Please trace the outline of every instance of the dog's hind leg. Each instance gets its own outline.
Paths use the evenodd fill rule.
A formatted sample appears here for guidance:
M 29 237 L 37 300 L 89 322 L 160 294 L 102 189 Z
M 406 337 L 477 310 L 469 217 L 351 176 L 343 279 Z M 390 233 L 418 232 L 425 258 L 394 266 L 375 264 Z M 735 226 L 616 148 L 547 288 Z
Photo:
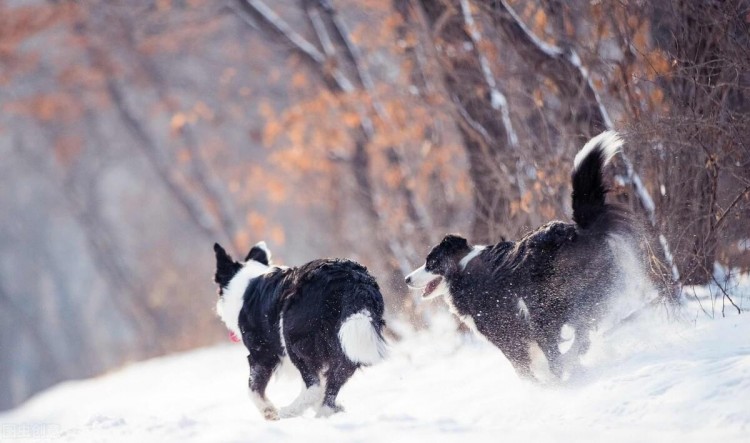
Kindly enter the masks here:
M 336 404 L 336 398 L 341 388 L 352 375 L 358 367 L 358 364 L 352 362 L 342 355 L 327 372 L 325 376 L 326 380 L 325 395 L 321 406 L 317 413 L 317 417 L 326 417 L 344 410 L 341 406 Z
M 590 346 L 591 341 L 590 336 L 590 330 L 587 328 L 581 328 L 579 333 L 578 331 L 576 335 L 576 339 L 579 343 L 577 350 L 579 357 L 584 355 L 588 350 Z
M 278 412 L 274 405 L 266 398 L 265 393 L 266 388 L 275 368 L 278 364 L 278 361 L 273 364 L 258 364 L 252 362 L 250 356 L 247 357 L 250 364 L 249 391 L 251 399 L 266 420 L 279 420 Z
M 532 380 L 536 380 L 536 378 L 532 372 L 529 358 L 520 361 L 511 359 L 509 360 L 514 368 L 517 374 L 521 377 L 525 379 Z
M 547 360 L 549 369 L 554 377 L 555 381 L 561 381 L 562 379 L 565 366 L 560 349 L 561 337 L 563 330 L 564 323 L 558 320 L 562 315 L 554 312 L 554 316 L 544 323 L 542 327 L 537 330 L 535 335 L 538 342 L 539 347 L 543 353 Z M 574 339 L 573 346 L 577 344 Z
M 533 340 L 529 342 L 529 354 L 531 362 L 531 368 L 534 375 L 539 382 L 548 383 L 561 379 L 562 372 L 559 349 L 557 347 L 557 340 L 551 341 L 542 336 L 538 343 Z
M 283 418 L 287 418 L 299 416 L 312 406 L 319 406 L 323 399 L 323 390 L 318 373 L 304 360 L 306 359 L 295 352 L 290 350 L 289 355 L 290 359 L 295 366 L 300 371 L 304 384 L 303 388 L 298 397 L 288 406 L 281 408 L 280 415 Z

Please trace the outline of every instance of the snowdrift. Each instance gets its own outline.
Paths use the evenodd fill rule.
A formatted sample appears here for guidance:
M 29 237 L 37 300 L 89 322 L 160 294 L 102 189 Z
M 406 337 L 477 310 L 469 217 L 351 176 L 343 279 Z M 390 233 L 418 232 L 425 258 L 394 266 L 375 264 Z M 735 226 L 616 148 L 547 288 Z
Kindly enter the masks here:
M 292 441 L 318 442 L 343 441 L 570 441 L 593 440 L 622 441 L 746 441 L 750 427 L 750 314 L 727 310 L 727 318 L 721 318 L 721 302 L 697 290 L 704 309 L 691 301 L 677 319 L 657 308 L 633 322 L 595 338 L 584 362 L 586 370 L 561 387 L 542 387 L 519 380 L 499 351 L 481 339 L 456 334 L 454 320 L 448 314 L 437 316 L 430 331 L 408 334 L 404 340 L 393 346 L 388 361 L 356 373 L 338 397 L 347 411 L 328 419 L 314 419 L 310 411 L 306 417 L 266 423 L 247 398 L 246 354 L 241 345 L 225 345 L 147 361 L 96 379 L 65 383 L 40 394 L 16 410 L 0 415 L 0 440 L 90 442 L 94 441 L 257 442 Z M 269 396 L 278 406 L 290 402 L 298 393 L 301 381 L 282 372 L 270 385 Z M 703 309 L 716 314 L 712 320 Z M 750 299 L 740 298 L 746 306 Z

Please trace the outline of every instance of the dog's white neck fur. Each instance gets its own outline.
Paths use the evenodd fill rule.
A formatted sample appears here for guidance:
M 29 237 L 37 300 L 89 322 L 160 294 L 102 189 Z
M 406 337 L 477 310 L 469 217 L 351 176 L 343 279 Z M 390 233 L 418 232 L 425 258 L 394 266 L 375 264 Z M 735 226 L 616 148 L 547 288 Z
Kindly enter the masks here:
M 239 326 L 239 316 L 244 303 L 244 295 L 250 280 L 269 272 L 274 268 L 271 266 L 267 266 L 259 262 L 252 260 L 248 260 L 243 266 L 234 276 L 229 283 L 223 290 L 223 294 L 217 302 L 216 311 L 219 316 L 225 324 L 237 337 L 241 337 L 241 332 Z
M 470 261 L 477 257 L 487 246 L 481 245 L 477 245 L 473 247 L 472 252 L 470 252 L 460 260 L 459 264 L 462 270 L 464 270 Z
M 607 130 L 589 140 L 577 154 L 574 159 L 574 170 L 578 169 L 581 162 L 595 150 L 598 150 L 604 154 L 604 162 L 602 166 L 605 166 L 617 153 L 623 145 L 623 141 L 619 134 L 615 131 Z

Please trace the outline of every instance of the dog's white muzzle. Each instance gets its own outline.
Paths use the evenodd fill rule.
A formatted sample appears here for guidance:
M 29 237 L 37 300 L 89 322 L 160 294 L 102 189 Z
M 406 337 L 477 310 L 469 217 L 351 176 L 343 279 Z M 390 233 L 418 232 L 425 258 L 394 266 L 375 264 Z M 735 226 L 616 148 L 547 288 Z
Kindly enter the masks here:
M 446 294 L 448 289 L 442 276 L 426 271 L 425 266 L 422 266 L 411 273 L 406 277 L 405 281 L 408 286 L 413 289 L 422 289 L 422 299 L 430 299 Z

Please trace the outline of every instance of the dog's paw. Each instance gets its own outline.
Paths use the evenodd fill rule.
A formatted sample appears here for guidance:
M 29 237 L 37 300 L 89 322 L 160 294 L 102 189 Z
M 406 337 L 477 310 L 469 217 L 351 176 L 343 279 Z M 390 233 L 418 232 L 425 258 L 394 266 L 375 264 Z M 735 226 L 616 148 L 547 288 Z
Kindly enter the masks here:
M 273 407 L 267 407 L 262 410 L 263 417 L 267 420 L 272 421 L 274 421 L 279 420 L 280 416 L 279 417 L 279 412 Z
M 283 407 L 279 410 L 279 414 L 280 418 L 291 418 L 296 417 L 301 415 L 303 411 L 300 411 L 299 408 L 288 406 L 287 407 Z
M 317 410 L 316 417 L 319 418 L 326 418 L 340 412 L 344 412 L 344 408 L 342 406 L 338 405 L 331 407 L 327 405 L 323 405 Z

